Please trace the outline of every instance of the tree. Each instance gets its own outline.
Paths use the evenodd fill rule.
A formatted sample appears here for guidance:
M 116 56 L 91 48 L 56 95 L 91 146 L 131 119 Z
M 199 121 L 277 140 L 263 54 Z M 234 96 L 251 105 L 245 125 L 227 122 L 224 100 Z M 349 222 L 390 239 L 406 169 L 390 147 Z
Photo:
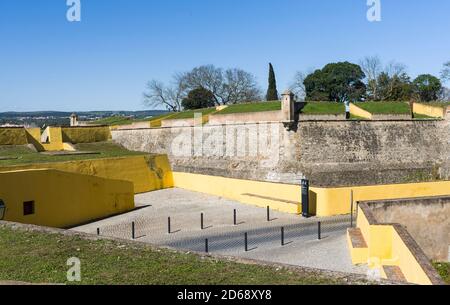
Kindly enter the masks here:
M 441 73 L 441 77 L 443 81 L 450 81 L 450 61 L 446 63 L 445 62 L 444 67 Z
M 339 63 L 332 63 L 327 65 L 322 69 L 317 70 L 313 73 L 307 76 L 304 82 L 306 93 L 306 100 L 311 101 L 330 101 L 343 102 L 349 100 L 355 101 L 363 99 L 366 91 L 366 87 L 362 80 L 366 77 L 360 66 L 347 62 L 341 62 Z
M 413 94 L 413 87 L 409 76 L 405 72 L 399 75 L 395 74 L 391 76 L 386 72 L 382 72 L 378 77 L 376 81 L 377 85 L 377 101 L 406 101 L 410 100 Z
M 266 96 L 266 100 L 269 101 L 274 101 L 279 99 L 276 82 L 276 79 L 274 69 L 272 64 L 270 62 L 269 65 L 269 78 L 268 82 L 269 82 L 268 88 Z
M 442 84 L 440 80 L 436 77 L 432 75 L 428 74 L 423 74 L 425 75 L 420 75 L 414 80 L 413 84 L 416 96 L 422 101 L 428 102 L 433 101 L 438 99 L 442 89 Z
M 164 107 L 170 111 L 177 112 L 181 110 L 181 103 L 184 96 L 185 87 L 183 83 L 181 82 L 176 83 L 173 87 L 166 87 L 163 83 L 153 80 L 147 83 L 146 90 L 144 93 L 144 104 L 145 104 L 153 108 Z
M 299 71 L 295 74 L 292 84 L 290 86 L 290 90 L 296 95 L 299 100 L 303 100 L 305 99 L 306 93 L 304 82 L 307 76 L 307 74 L 303 72 Z
M 256 100 L 260 99 L 260 91 L 257 85 L 255 77 L 251 74 L 240 69 L 230 69 L 224 70 L 211 65 L 208 65 L 195 68 L 189 72 L 181 74 L 177 76 L 177 80 L 185 84 L 188 91 L 201 87 L 205 88 L 213 93 L 216 105 L 221 105 L 234 104 Z
M 200 109 L 212 107 L 216 106 L 215 105 L 215 101 L 214 94 L 210 91 L 202 87 L 193 90 L 189 92 L 187 97 L 183 99 L 182 103 L 182 107 L 187 110 Z
M 378 100 L 378 89 L 379 89 L 377 81 L 379 77 L 383 70 L 381 61 L 378 56 L 368 56 L 360 61 L 360 65 L 362 70 L 367 78 L 367 90 L 368 90 L 367 94 L 371 100 Z

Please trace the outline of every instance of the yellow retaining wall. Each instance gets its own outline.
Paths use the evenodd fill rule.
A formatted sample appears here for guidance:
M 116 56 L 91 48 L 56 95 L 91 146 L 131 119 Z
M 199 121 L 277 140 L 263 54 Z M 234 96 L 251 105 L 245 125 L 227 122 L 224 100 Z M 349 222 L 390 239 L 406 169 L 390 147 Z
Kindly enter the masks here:
M 373 119 L 373 115 L 369 112 L 359 107 L 352 103 L 350 103 L 350 113 L 353 115 L 363 118 L 371 120 Z
M 45 151 L 63 151 L 64 149 L 63 139 L 62 134 L 62 128 L 60 127 L 48 127 L 49 140 L 48 143 L 43 143 L 41 144 Z
M 406 244 L 393 225 L 383 224 L 371 224 L 361 208 L 359 206 L 358 213 L 357 227 L 360 228 L 364 238 L 368 246 L 368 255 L 365 261 L 368 263 L 370 268 L 379 268 L 384 278 L 387 278 L 383 271 L 383 266 L 398 266 L 408 282 L 423 285 L 432 285 L 431 281 L 413 253 Z M 361 263 L 364 259 L 360 257 L 353 257 L 354 253 L 351 251 L 353 263 Z
M 0 197 L 4 202 L 6 206 L 5 220 L 15 222 L 61 228 L 65 228 L 81 224 L 98 219 L 129 211 L 134 209 L 134 201 L 133 186 L 130 182 L 115 180 L 64 172 L 42 169 L 44 170 L 31 170 L 7 172 L 0 173 Z M 23 202 L 34 201 L 35 214 L 24 216 L 23 209 Z
M 27 131 L 23 128 L 0 128 L 0 145 L 24 145 L 28 144 L 26 132 Z
M 450 181 L 442 181 L 438 182 L 415 183 L 403 184 L 382 185 L 368 186 L 343 187 L 339 188 L 311 188 L 311 192 L 313 192 L 317 198 L 317 216 L 326 216 L 346 214 L 350 213 L 351 208 L 351 194 L 353 190 L 353 202 L 362 201 L 381 200 L 390 199 L 413 198 L 439 196 L 450 194 Z
M 428 105 L 420 103 L 413 103 L 413 112 L 419 114 L 425 115 L 431 117 L 440 118 L 444 118 L 446 115 L 446 108 L 442 107 Z
M 83 143 L 106 142 L 112 139 L 110 127 L 106 126 L 102 126 L 100 127 L 74 127 L 62 128 L 62 141 L 72 143 L 74 144 Z
M 301 189 L 299 185 L 284 184 L 235 179 L 186 173 L 173 172 L 174 186 L 185 189 L 219 196 L 246 203 L 264 207 L 268 205 L 277 210 L 290 213 L 301 213 Z M 446 195 L 450 194 L 450 181 L 437 182 L 387 185 L 333 188 L 324 188 L 310 187 L 310 212 L 320 217 L 349 214 L 351 210 L 351 194 L 353 190 L 353 202 L 360 201 L 422 197 Z M 282 201 L 296 202 L 296 204 L 287 203 Z M 258 196 L 249 196 L 244 194 L 253 194 Z
M 110 179 L 124 180 L 134 183 L 134 193 L 140 193 L 173 187 L 172 175 L 168 159 L 166 155 L 150 155 L 146 156 L 133 156 L 116 158 L 71 161 L 67 162 L 58 162 L 41 164 L 37 163 L 35 164 L 12 166 L 4 167 L 0 167 L 0 172 L 5 171 L 33 169 L 53 169 L 72 173 L 76 173 L 95 176 Z
M 198 192 L 210 194 L 261 207 L 270 206 L 272 209 L 290 213 L 301 213 L 301 209 L 300 204 L 292 204 L 275 201 L 277 200 L 266 199 L 259 197 L 249 196 L 244 194 L 253 194 L 265 197 L 290 201 L 298 202 L 301 195 L 299 186 L 255 181 L 234 179 L 214 176 L 210 176 L 186 173 L 174 172 L 173 175 L 174 186 L 180 188 Z

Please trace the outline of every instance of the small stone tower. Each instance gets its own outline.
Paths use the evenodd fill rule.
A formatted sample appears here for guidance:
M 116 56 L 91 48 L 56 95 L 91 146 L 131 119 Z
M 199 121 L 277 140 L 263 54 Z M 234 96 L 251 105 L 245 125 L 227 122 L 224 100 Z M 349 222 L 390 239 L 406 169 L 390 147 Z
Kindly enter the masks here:
M 286 121 L 294 121 L 295 105 L 295 96 L 289 89 L 282 94 L 282 106 L 283 120 Z
M 70 125 L 71 127 L 78 126 L 78 117 L 74 112 L 70 117 Z

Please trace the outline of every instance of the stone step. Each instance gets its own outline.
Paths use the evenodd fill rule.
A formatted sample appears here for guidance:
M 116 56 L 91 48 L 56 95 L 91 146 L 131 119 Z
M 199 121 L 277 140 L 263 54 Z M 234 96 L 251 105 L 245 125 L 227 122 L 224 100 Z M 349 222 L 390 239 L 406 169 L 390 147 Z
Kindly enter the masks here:
M 359 228 L 352 228 L 347 230 L 347 237 L 348 245 L 350 250 L 352 262 L 355 265 L 361 264 L 365 264 L 368 262 L 369 250 L 367 244 L 361 231 Z
M 406 278 L 400 268 L 401 267 L 395 266 L 383 266 L 383 270 L 388 280 L 391 280 L 395 282 L 407 282 Z

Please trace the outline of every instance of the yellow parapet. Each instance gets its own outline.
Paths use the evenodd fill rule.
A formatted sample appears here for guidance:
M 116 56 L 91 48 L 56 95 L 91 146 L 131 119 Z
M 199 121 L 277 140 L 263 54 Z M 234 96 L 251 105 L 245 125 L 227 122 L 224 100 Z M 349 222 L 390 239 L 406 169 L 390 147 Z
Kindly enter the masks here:
M 442 107 L 435 106 L 423 104 L 421 103 L 414 103 L 413 106 L 413 112 L 419 114 L 437 118 L 444 118 L 446 114 L 446 108 Z
M 408 282 L 417 284 L 426 285 L 434 284 L 433 276 L 430 276 L 431 265 L 425 255 L 418 247 L 407 231 L 399 225 L 377 223 L 370 212 L 363 206 L 358 206 L 358 211 L 357 230 L 362 233 L 362 237 L 367 246 L 366 252 L 356 252 L 349 241 L 349 248 L 353 263 L 358 264 L 367 263 L 371 269 L 379 269 L 382 276 L 387 277 L 384 268 L 391 266 L 398 267 L 403 276 Z M 355 229 L 351 229 L 348 233 L 348 239 L 351 236 Z
M 0 196 L 6 207 L 5 220 L 22 223 L 61 228 L 71 227 L 91 221 L 129 211 L 134 209 L 134 196 L 132 183 L 126 181 L 107 179 L 97 177 L 45 169 L 40 170 L 30 170 L 6 172 L 0 173 Z
M 96 126 L 94 127 L 68 127 L 62 128 L 62 141 L 72 143 L 74 144 L 85 143 L 106 142 L 112 139 L 110 127 L 106 126 Z
M 25 145 L 28 143 L 27 138 L 26 130 L 23 128 L 0 128 L 0 145 Z
M 141 156 L 131 156 L 116 158 L 112 158 L 85 160 L 70 161 L 66 162 L 39 163 L 14 166 L 0 167 L 0 172 L 5 171 L 33 169 L 53 169 L 73 173 L 77 173 L 111 179 L 128 181 L 133 183 L 135 193 L 141 193 L 173 187 L 172 175 L 168 159 L 166 155 L 143 155 Z
M 258 206 L 271 206 L 277 210 L 290 213 L 301 213 L 301 190 L 300 185 L 264 182 L 203 175 L 187 173 L 173 172 L 174 186 L 185 189 L 219 196 Z M 310 212 L 320 217 L 349 214 L 351 210 L 351 200 L 353 192 L 353 202 L 372 200 L 411 198 L 446 195 L 450 194 L 450 181 L 436 182 L 386 185 L 328 188 L 310 187 Z
M 350 113 L 355 116 L 371 120 L 373 119 L 373 115 L 369 112 L 359 107 L 352 103 L 350 103 Z

